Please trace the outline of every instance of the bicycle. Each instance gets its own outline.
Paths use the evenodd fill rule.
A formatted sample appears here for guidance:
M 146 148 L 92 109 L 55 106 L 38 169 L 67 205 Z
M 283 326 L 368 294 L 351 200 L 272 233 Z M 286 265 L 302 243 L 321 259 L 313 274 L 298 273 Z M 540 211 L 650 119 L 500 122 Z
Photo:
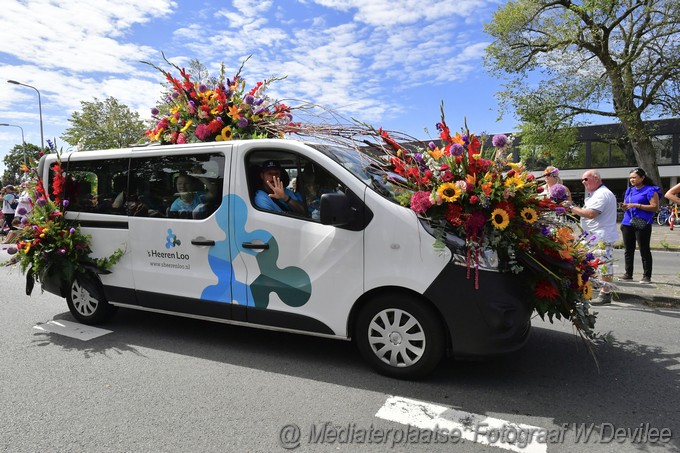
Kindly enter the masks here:
M 671 214 L 671 210 L 669 205 L 662 205 L 656 215 L 656 222 L 661 226 L 666 224 Z

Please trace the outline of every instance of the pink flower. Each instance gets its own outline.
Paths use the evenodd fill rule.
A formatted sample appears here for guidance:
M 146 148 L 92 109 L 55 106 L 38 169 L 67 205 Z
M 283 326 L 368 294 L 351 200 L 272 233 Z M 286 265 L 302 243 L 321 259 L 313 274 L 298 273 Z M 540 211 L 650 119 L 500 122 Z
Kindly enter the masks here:
M 411 200 L 411 209 L 418 214 L 425 214 L 430 207 L 432 206 L 432 202 L 430 200 L 430 193 L 423 191 L 419 191 L 413 193 Z
M 177 138 L 177 144 L 186 144 L 187 142 L 187 138 L 185 134 L 184 133 L 180 133 Z
M 449 171 L 445 171 L 441 176 L 442 181 L 447 182 L 451 181 L 454 179 L 454 175 Z
M 479 202 L 479 198 L 475 195 L 472 195 L 469 200 L 472 205 L 477 204 Z
M 200 140 L 204 140 L 208 138 L 210 136 L 210 132 L 208 126 L 204 124 L 199 124 L 196 128 L 195 133 L 196 137 Z

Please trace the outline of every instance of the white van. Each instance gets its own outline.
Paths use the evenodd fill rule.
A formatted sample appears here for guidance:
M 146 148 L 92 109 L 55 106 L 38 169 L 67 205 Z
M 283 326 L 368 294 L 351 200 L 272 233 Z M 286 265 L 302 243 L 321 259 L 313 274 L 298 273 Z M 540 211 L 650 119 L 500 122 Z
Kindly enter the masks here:
M 355 341 L 362 355 L 382 374 L 413 379 L 433 370 L 445 353 L 454 356 L 477 356 L 508 352 L 521 347 L 529 336 L 531 308 L 518 275 L 499 271 L 494 253 L 484 254 L 479 275 L 479 290 L 468 276 L 462 239 L 447 235 L 445 248 L 436 250 L 431 229 L 410 210 L 394 201 L 399 188 L 391 183 L 372 156 L 336 145 L 309 144 L 293 140 L 266 139 L 133 148 L 64 154 L 61 161 L 67 177 L 66 197 L 70 200 L 67 218 L 76 219 L 91 238 L 94 257 L 104 257 L 123 247 L 127 252 L 110 273 L 79 274 L 72 282 L 44 281 L 44 289 L 66 298 L 72 315 L 82 323 L 95 324 L 106 321 L 118 306 L 223 322 Z M 281 177 L 305 208 L 304 214 L 272 211 L 255 205 L 255 195 L 261 184 L 261 164 L 273 160 L 281 166 Z M 47 187 L 51 182 L 50 167 L 57 160 L 54 154 L 42 157 L 39 170 Z

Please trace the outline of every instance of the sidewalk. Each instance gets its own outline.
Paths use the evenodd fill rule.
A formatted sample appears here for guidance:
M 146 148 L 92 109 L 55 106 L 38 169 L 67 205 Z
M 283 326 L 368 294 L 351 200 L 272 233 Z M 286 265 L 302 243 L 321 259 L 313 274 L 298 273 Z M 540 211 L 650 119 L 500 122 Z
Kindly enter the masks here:
M 617 273 L 614 282 L 617 288 L 613 298 L 614 302 L 638 303 L 653 307 L 671 307 L 680 308 L 680 261 L 675 275 L 652 275 L 652 284 L 641 284 L 635 281 L 621 281 Z M 655 224 L 652 228 L 652 237 L 650 242 L 653 255 L 662 251 L 680 251 L 680 225 L 671 231 L 668 225 L 660 226 Z

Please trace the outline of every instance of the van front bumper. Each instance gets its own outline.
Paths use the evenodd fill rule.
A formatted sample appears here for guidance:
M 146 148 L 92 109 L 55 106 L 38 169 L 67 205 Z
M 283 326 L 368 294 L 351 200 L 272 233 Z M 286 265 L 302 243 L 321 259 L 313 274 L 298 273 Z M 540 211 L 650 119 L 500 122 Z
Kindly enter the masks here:
M 510 352 L 521 348 L 528 339 L 531 328 L 530 319 L 533 310 L 529 303 L 521 273 L 479 271 L 479 289 L 475 289 L 475 270 L 470 268 L 470 279 L 466 278 L 468 271 L 466 267 L 449 263 L 423 294 L 433 302 L 442 315 L 449 333 L 451 354 L 455 356 L 485 356 Z

